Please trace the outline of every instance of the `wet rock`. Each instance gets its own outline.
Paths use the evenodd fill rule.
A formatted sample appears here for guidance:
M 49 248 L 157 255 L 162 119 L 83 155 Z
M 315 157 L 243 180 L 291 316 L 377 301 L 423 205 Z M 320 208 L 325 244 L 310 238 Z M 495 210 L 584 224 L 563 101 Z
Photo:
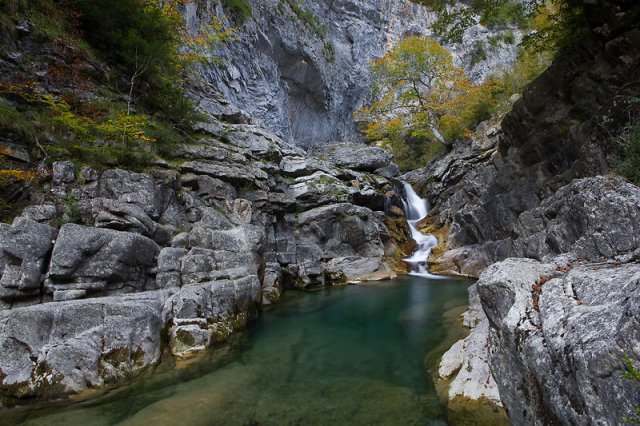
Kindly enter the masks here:
M 73 296 L 96 296 L 143 291 L 156 288 L 152 271 L 155 267 L 159 249 L 156 243 L 150 239 L 140 235 L 107 229 L 92 228 L 73 224 L 66 224 L 61 229 L 52 252 L 50 269 L 45 287 L 46 292 L 53 295 L 54 299 L 59 297 L 66 298 Z M 71 290 L 74 293 L 64 293 Z
M 234 280 L 223 280 L 186 286 L 166 302 L 164 309 L 164 316 L 170 318 L 170 347 L 173 354 L 179 356 L 187 356 L 192 353 L 204 350 L 212 343 L 225 341 L 230 334 L 245 327 L 249 319 L 255 316 L 258 307 L 261 299 L 261 286 L 257 275 L 252 275 Z

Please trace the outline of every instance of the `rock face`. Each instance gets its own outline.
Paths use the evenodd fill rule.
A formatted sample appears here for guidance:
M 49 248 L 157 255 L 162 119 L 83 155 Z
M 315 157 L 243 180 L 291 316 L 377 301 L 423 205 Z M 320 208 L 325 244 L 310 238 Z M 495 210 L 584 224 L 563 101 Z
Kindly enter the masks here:
M 351 281 L 388 278 L 396 276 L 384 257 L 396 251 L 386 224 L 385 207 L 399 203 L 394 182 L 373 172 L 380 167 L 395 168 L 390 155 L 380 149 L 351 144 L 355 157 L 349 159 L 346 151 L 336 158 L 314 157 L 255 125 L 224 123 L 213 119 L 198 126 L 202 140 L 179 148 L 172 168 L 162 162 L 150 173 L 138 173 L 117 169 L 101 171 L 84 168 L 79 170 L 70 162 L 54 163 L 41 204 L 31 206 L 10 225 L 0 224 L 0 346 L 5 356 L 0 361 L 0 403 L 10 405 L 26 399 L 52 399 L 74 394 L 88 388 L 114 384 L 158 362 L 163 351 L 184 358 L 225 340 L 255 318 L 261 305 L 275 302 L 286 287 L 310 290 Z M 50 226 L 64 222 L 60 229 Z
M 482 130 L 474 142 L 462 144 L 424 169 L 402 177 L 421 190 L 435 204 L 427 225 L 445 230 L 443 254 L 434 261 L 437 270 L 480 277 L 476 289 L 489 326 L 477 325 L 467 339 L 456 344 L 440 365 L 443 377 L 461 367 L 450 390 L 450 397 L 483 388 L 483 365 L 472 363 L 488 353 L 489 366 L 503 404 L 513 424 L 619 424 L 638 404 L 639 392 L 633 383 L 620 377 L 625 353 L 638 367 L 640 326 L 637 319 L 640 241 L 637 236 L 640 222 L 640 189 L 617 178 L 599 176 L 607 173 L 620 154 L 611 136 L 624 127 L 635 112 L 633 99 L 640 94 L 636 70 L 640 64 L 638 8 L 622 8 L 616 16 L 594 4 L 584 6 L 592 32 L 577 47 L 559 56 L 545 73 L 532 83 L 501 124 L 501 128 Z M 473 342 L 488 341 L 484 355 Z
M 622 358 L 625 353 L 636 361 L 639 357 L 640 325 L 638 311 L 640 304 L 640 267 L 636 264 L 591 265 L 587 263 L 566 264 L 566 259 L 557 259 L 555 264 L 523 259 L 509 259 L 489 267 L 483 274 L 477 285 L 484 309 L 491 324 L 490 341 L 490 363 L 511 422 L 515 424 L 617 424 L 631 413 L 640 398 L 640 390 L 630 381 L 621 377 Z M 540 289 L 532 289 L 538 282 Z
M 154 289 L 155 285 L 151 269 L 155 267 L 159 249 L 156 243 L 145 237 L 136 234 L 106 229 L 93 228 L 72 224 L 66 224 L 61 229 L 52 253 L 47 282 L 45 284 L 45 291 L 53 296 L 53 301 L 74 299 L 102 295 L 137 292 Z
M 159 360 L 161 352 L 161 332 L 164 322 L 162 315 L 163 306 L 169 294 L 165 292 L 148 292 L 140 294 L 43 304 L 0 312 L 0 349 L 3 355 L 0 361 L 3 394 L 2 403 L 10 403 L 16 398 L 34 398 L 47 399 L 81 391 L 89 387 L 113 384 Z
M 351 116 L 369 94 L 370 76 L 367 66 L 368 61 L 381 56 L 399 40 L 409 35 L 428 34 L 430 24 L 436 19 L 427 9 L 408 0 L 344 0 L 332 2 L 300 1 L 294 10 L 288 3 L 277 0 L 251 0 L 253 16 L 241 23 L 237 41 L 213 55 L 223 57 L 226 67 L 203 66 L 199 73 L 203 83 L 191 91 L 200 107 L 223 118 L 245 121 L 247 116 L 287 140 L 306 147 L 329 144 L 333 141 L 357 140 L 359 136 Z M 450 46 L 459 64 L 468 68 L 475 81 L 480 81 L 492 71 L 515 61 L 515 45 L 503 44 L 493 48 L 488 41 L 496 33 L 476 24 L 467 31 L 462 43 Z M 215 2 L 195 2 L 186 6 L 185 14 L 191 26 L 196 27 L 213 15 L 220 16 L 226 12 Z M 469 59 L 479 42 L 493 53 L 475 64 Z

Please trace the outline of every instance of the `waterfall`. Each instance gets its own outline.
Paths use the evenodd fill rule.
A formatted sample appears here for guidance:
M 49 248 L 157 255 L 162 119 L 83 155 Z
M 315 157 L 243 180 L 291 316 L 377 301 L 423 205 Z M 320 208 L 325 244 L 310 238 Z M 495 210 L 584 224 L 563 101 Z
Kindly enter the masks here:
M 417 228 L 418 223 L 427 216 L 430 209 L 428 202 L 418 196 L 410 184 L 404 182 L 404 187 L 405 197 L 403 201 L 405 213 L 412 237 L 417 243 L 416 249 L 411 257 L 403 259 L 410 265 L 410 275 L 420 276 L 430 278 L 443 278 L 432 274 L 427 271 L 428 264 L 427 260 L 431 253 L 432 248 L 438 244 L 438 239 L 434 236 L 421 233 Z

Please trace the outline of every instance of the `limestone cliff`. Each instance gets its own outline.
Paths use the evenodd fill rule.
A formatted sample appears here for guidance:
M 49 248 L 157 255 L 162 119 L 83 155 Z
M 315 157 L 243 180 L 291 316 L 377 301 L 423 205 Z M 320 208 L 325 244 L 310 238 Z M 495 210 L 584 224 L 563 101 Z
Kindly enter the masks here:
M 307 15 L 301 16 L 283 0 L 251 1 L 253 15 L 238 26 L 237 40 L 212 56 L 224 58 L 225 67 L 213 63 L 200 68 L 200 81 L 193 94 L 203 108 L 210 110 L 229 111 L 228 102 L 244 111 L 255 120 L 284 139 L 306 147 L 359 138 L 352 116 L 368 95 L 371 81 L 367 65 L 370 60 L 381 56 L 399 40 L 409 35 L 428 34 L 435 17 L 427 8 L 405 0 L 344 0 L 327 2 L 303 1 L 299 6 Z M 496 33 L 478 24 L 466 30 L 463 42 L 450 47 L 458 63 L 470 72 L 476 82 L 495 70 L 510 64 L 515 60 L 516 45 L 505 43 L 489 48 L 487 40 Z M 186 14 L 192 26 L 196 27 L 213 15 L 222 16 L 229 12 L 216 2 L 198 2 L 187 5 Z M 478 42 L 491 51 L 491 55 L 475 63 L 469 60 L 470 52 Z M 226 100 L 221 104 L 215 99 L 220 96 Z

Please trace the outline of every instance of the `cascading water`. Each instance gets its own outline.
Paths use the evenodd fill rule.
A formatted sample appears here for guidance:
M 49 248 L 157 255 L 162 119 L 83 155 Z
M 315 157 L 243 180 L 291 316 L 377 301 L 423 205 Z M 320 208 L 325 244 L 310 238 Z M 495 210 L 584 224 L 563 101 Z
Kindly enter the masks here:
M 417 228 L 418 223 L 427 216 L 430 208 L 427 201 L 418 196 L 410 184 L 404 182 L 404 187 L 405 197 L 403 201 L 405 213 L 412 237 L 417 243 L 416 249 L 411 257 L 403 259 L 410 265 L 410 275 L 420 276 L 430 278 L 442 278 L 427 272 L 428 264 L 427 260 L 431 253 L 432 248 L 438 244 L 438 240 L 435 236 L 421 233 Z

